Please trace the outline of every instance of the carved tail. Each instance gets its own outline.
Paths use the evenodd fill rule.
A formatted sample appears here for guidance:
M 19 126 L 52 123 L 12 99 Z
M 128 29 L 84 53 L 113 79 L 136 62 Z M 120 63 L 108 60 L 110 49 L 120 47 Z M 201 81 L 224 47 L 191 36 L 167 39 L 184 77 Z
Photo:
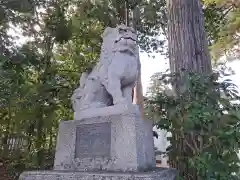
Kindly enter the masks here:
M 84 89 L 86 82 L 87 79 L 89 75 L 89 72 L 83 72 L 80 78 L 79 83 L 80 84 L 78 88 L 74 90 L 74 92 L 71 98 L 73 110 L 76 111 L 76 105 L 78 100 L 81 99 L 82 94 L 82 90 Z
M 80 88 L 83 88 L 85 86 L 87 78 L 88 78 L 89 72 L 83 72 L 79 81 L 80 84 Z

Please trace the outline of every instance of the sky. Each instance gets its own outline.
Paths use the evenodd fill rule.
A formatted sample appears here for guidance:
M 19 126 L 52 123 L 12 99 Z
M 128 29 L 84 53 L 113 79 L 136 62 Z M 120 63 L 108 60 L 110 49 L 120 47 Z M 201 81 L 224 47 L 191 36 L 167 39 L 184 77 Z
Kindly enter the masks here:
M 169 64 L 167 59 L 163 58 L 165 57 L 159 54 L 155 54 L 155 58 L 152 58 L 148 57 L 147 53 L 140 53 L 140 58 L 142 66 L 142 77 L 143 93 L 146 94 L 147 89 L 149 86 L 150 78 L 154 73 L 159 72 L 163 72 L 169 68 Z M 240 86 L 240 60 L 237 60 L 227 63 L 227 66 L 232 68 L 232 70 L 236 73 L 228 78 L 232 80 L 239 88 Z
M 162 72 L 168 69 L 169 68 L 169 64 L 167 59 L 163 58 L 165 57 L 159 54 L 154 54 L 155 58 L 150 57 L 149 58 L 147 53 L 140 53 L 140 57 L 142 74 L 142 81 L 143 91 L 144 95 L 145 95 L 149 86 L 150 81 L 150 77 L 155 73 L 158 72 Z

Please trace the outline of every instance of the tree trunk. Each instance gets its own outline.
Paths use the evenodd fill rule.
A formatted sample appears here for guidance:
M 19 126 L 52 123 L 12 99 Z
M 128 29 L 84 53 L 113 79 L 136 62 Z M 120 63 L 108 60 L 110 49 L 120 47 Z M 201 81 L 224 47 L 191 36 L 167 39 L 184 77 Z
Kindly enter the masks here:
M 42 168 L 44 165 L 43 166 L 44 161 L 43 163 L 44 158 L 43 151 L 43 147 L 42 147 L 44 143 L 43 142 L 43 116 L 42 107 L 40 107 L 38 117 L 37 115 L 36 128 L 36 142 L 37 158 L 37 162 L 38 166 Z
M 32 136 L 34 135 L 35 125 L 36 121 L 32 122 L 30 122 L 30 123 L 26 130 L 27 134 L 27 149 L 29 153 L 31 150 L 32 145 L 33 143 Z
M 51 154 L 53 147 L 53 129 L 52 126 L 49 130 L 49 140 L 48 153 Z
M 202 9 L 201 0 L 168 0 L 168 35 L 169 51 L 170 67 L 171 71 L 180 75 L 174 87 L 177 95 L 184 91 L 185 83 L 183 78 L 185 73 L 196 72 L 202 74 L 206 74 L 211 73 L 212 70 L 210 57 L 208 49 L 207 40 L 205 31 L 204 26 L 204 19 Z M 179 170 L 179 175 L 185 179 L 198 180 L 197 176 L 196 171 L 188 167 L 187 160 L 180 160 L 172 159 L 169 157 L 170 161 L 170 165 Z M 174 150 L 178 157 L 189 157 L 191 153 L 185 144 L 183 139 L 179 137 L 173 132 L 174 141 L 176 142 L 173 146 Z
M 7 114 L 8 112 L 7 117 L 8 115 L 7 120 L 6 129 L 4 133 L 3 140 L 3 157 L 8 157 L 9 153 L 9 145 L 8 140 L 10 140 L 10 138 L 8 137 L 12 137 L 8 135 L 10 135 L 11 131 L 11 127 L 12 115 L 11 105 L 12 105 L 11 103 L 11 99 L 9 99 L 8 104 L 8 110 Z
M 191 72 L 208 73 L 212 71 L 211 62 L 209 53 L 208 48 L 206 35 L 204 27 L 204 18 L 202 10 L 202 6 L 200 0 L 168 0 L 168 37 L 169 49 L 170 67 L 171 71 L 179 73 L 183 76 L 183 70 L 186 72 Z

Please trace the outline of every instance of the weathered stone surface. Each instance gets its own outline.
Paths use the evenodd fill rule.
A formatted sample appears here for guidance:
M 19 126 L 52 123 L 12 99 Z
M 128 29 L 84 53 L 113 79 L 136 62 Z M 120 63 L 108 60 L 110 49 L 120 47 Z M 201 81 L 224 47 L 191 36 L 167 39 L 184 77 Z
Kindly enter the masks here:
M 134 111 L 124 114 L 87 118 L 76 121 L 65 121 L 60 124 L 55 157 L 54 170 L 89 171 L 106 170 L 110 171 L 139 171 L 155 167 L 155 157 L 153 145 L 152 129 L 152 125 L 150 121 L 144 121 L 140 119 L 140 114 L 136 106 Z M 109 123 L 109 126 L 103 127 L 106 128 L 105 134 L 100 135 L 104 129 L 95 129 L 95 134 L 99 132 L 99 136 L 94 135 L 96 141 L 100 141 L 102 140 L 106 143 L 110 144 L 104 144 L 105 152 L 100 152 L 103 154 L 98 154 L 102 145 L 100 143 L 93 153 L 97 154 L 80 155 L 84 148 L 83 147 L 76 145 L 76 139 L 81 141 L 81 136 L 77 138 L 76 137 L 77 128 L 83 128 L 87 126 L 92 126 L 101 124 L 102 123 Z M 107 140 L 106 132 L 110 132 L 109 136 L 110 140 Z M 90 135 L 86 131 L 84 137 Z M 108 147 L 110 148 L 110 152 L 108 154 Z M 93 138 L 89 137 L 89 141 Z M 90 144 L 89 146 L 86 148 L 90 148 Z
M 80 79 L 80 85 L 75 91 L 72 97 L 73 108 L 75 112 L 81 113 L 83 110 L 101 108 L 119 104 L 132 104 L 132 90 L 135 85 L 137 79 L 138 73 L 140 67 L 139 54 L 139 50 L 136 42 L 137 38 L 136 31 L 132 28 L 124 25 L 120 25 L 115 28 L 107 27 L 104 32 L 102 36 L 103 41 L 101 49 L 100 57 L 99 61 L 96 65 L 91 72 L 83 73 Z M 79 120 L 79 116 L 74 116 L 74 120 Z
M 79 111 L 74 112 L 74 120 L 78 120 L 89 119 L 93 117 L 104 116 L 124 115 L 129 115 L 127 114 L 131 113 L 136 110 L 136 106 L 138 105 L 128 104 L 129 105 L 123 104 L 119 104 L 117 105 L 111 106 L 99 108 L 92 108 L 86 109 Z
M 39 171 L 25 172 L 21 174 L 19 180 L 175 180 L 176 176 L 176 171 L 173 169 L 165 169 L 159 168 L 154 171 L 145 172 L 139 173 L 124 173 L 104 172 L 74 172 L 54 171 Z

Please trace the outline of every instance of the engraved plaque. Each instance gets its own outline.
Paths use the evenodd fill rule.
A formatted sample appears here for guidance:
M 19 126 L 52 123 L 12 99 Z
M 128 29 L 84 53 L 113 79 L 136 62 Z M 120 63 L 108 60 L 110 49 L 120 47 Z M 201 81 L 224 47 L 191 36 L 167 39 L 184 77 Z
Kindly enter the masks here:
M 84 124 L 85 125 L 78 126 L 76 130 L 76 135 L 75 158 L 87 157 L 106 156 L 110 156 L 111 138 L 111 126 L 110 122 L 106 122 L 104 123 Z

